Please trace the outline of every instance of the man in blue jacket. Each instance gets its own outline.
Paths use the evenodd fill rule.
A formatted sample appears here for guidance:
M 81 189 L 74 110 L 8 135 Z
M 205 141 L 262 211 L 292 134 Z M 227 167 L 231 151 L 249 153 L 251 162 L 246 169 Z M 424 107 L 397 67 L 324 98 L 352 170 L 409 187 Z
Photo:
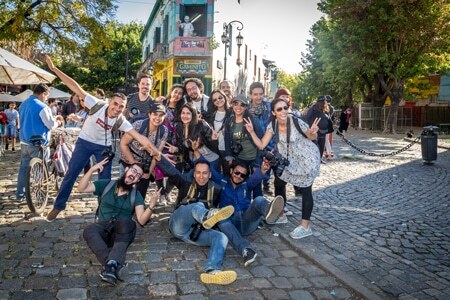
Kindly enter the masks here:
M 260 185 L 262 180 L 268 178 L 267 172 L 271 166 L 265 161 L 261 164 L 261 168 L 257 169 L 249 176 L 248 166 L 244 163 L 239 161 L 235 161 L 230 168 L 230 176 L 225 176 L 212 169 L 212 179 L 223 187 L 220 194 L 219 207 L 224 207 L 232 205 L 234 208 L 234 214 L 228 219 L 218 223 L 219 229 L 226 235 L 235 251 L 243 256 L 245 267 L 254 262 L 257 255 L 253 249 L 249 241 L 243 238 L 242 235 L 248 235 L 256 230 L 261 221 L 265 219 L 268 224 L 274 223 L 279 214 L 282 212 L 284 204 L 282 196 L 276 196 L 272 202 L 261 196 L 257 197 L 251 202 L 251 191 L 258 185 Z
M 32 158 L 39 156 L 39 147 L 38 142 L 42 143 L 42 145 L 47 145 L 50 138 L 50 130 L 55 128 L 64 124 L 64 119 L 60 116 L 53 117 L 51 110 L 46 103 L 50 92 L 48 86 L 44 84 L 38 84 L 34 89 L 32 95 L 20 105 L 19 111 L 20 117 L 20 129 L 21 159 L 17 182 L 16 200 L 22 201 L 25 193 L 25 177 L 27 168 Z

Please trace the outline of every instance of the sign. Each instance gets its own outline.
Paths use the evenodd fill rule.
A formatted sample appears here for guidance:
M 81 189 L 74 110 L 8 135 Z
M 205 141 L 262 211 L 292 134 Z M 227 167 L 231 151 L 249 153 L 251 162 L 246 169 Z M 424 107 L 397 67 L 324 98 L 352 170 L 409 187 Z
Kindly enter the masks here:
M 181 40 L 181 48 L 200 48 L 204 49 L 205 47 L 205 40 Z
M 175 61 L 175 72 L 182 75 L 187 74 L 192 74 L 203 75 L 208 74 L 212 71 L 210 71 L 211 67 L 210 60 L 208 59 L 200 59 L 190 58 L 188 59 L 180 59 Z

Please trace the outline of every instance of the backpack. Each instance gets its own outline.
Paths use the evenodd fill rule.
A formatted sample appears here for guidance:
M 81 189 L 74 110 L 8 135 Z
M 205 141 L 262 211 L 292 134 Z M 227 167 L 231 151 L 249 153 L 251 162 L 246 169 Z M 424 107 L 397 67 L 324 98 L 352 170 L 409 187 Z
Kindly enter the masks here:
M 100 209 L 101 200 L 114 186 L 116 182 L 116 180 L 111 180 L 106 186 L 103 191 L 100 197 L 98 197 L 98 206 L 96 210 L 95 217 L 95 221 L 98 222 L 99 211 Z M 130 203 L 133 208 L 133 214 L 134 212 L 134 206 L 136 198 L 137 189 L 133 186 L 131 192 Z
M 103 106 L 107 104 L 107 102 L 100 100 L 94 106 L 93 105 L 89 111 L 88 115 L 92 115 L 99 111 Z M 125 118 L 122 113 L 117 118 L 117 119 L 112 128 L 112 132 L 117 132 L 122 124 L 124 122 Z

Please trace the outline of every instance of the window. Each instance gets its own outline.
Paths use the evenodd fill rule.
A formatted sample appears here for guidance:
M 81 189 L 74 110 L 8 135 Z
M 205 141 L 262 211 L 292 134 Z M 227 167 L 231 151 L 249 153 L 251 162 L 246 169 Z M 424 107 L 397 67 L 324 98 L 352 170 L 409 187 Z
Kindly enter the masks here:
M 207 35 L 207 4 L 203 5 L 180 5 L 180 23 L 184 23 L 184 17 L 188 16 L 194 28 L 193 36 L 199 36 L 203 37 Z M 179 36 L 183 36 L 183 30 L 180 26 Z

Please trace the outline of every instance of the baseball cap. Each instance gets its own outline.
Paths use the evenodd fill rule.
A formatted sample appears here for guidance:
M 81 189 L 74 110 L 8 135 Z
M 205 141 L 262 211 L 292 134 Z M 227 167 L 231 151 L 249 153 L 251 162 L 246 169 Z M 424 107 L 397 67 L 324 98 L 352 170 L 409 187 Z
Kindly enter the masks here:
M 155 103 L 151 105 L 149 111 L 151 113 L 161 112 L 165 114 L 166 114 L 166 109 L 164 105 L 159 103 Z
M 234 97 L 233 98 L 231 102 L 233 103 L 234 102 L 240 102 L 246 105 L 247 107 L 249 103 L 247 97 L 244 95 L 240 94 Z

